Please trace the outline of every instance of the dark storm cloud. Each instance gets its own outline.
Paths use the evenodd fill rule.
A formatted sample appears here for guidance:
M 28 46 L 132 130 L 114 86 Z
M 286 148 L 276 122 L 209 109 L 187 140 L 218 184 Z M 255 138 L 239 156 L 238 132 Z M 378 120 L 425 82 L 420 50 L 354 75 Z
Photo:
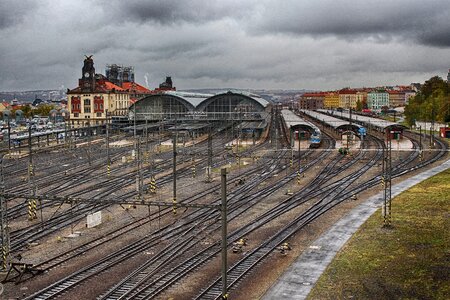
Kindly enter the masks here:
M 446 0 L 417 1 L 405 0 L 388 1 L 384 0 L 355 1 L 347 0 L 336 1 L 328 0 L 320 1 L 288 1 L 278 2 L 268 1 L 266 5 L 260 7 L 259 13 L 249 25 L 251 31 L 259 34 L 276 33 L 285 33 L 295 35 L 307 35 L 318 38 L 326 36 L 333 36 L 350 40 L 368 38 L 381 42 L 388 42 L 394 39 L 408 39 L 426 45 L 441 47 L 450 47 L 450 2 Z
M 216 20 L 229 17 L 236 18 L 240 18 L 251 10 L 255 1 L 239 1 L 235 0 L 231 1 L 215 0 L 192 0 L 188 1 L 180 0 L 157 0 L 151 1 L 133 0 L 127 1 L 115 0 L 112 10 L 121 18 L 129 21 L 150 22 L 154 22 L 162 24 L 175 24 L 183 22 L 194 23 L 199 23 Z M 103 2 L 106 6 L 111 6 L 111 0 Z
M 18 24 L 25 18 L 26 18 L 29 12 L 36 8 L 37 3 L 35 1 L 29 0 L 18 1 L 14 0 L 0 0 L 0 29 L 14 26 Z
M 296 0 L 194 0 L 190 1 L 174 0 L 28 0 L 22 1 L 0 0 L 0 90 L 43 89 L 62 86 L 74 88 L 80 78 L 84 54 L 93 54 L 97 73 L 104 73 L 105 65 L 112 63 L 135 66 L 137 82 L 144 83 L 144 75 L 148 76 L 150 88 L 156 87 L 167 75 L 171 75 L 178 89 L 217 87 L 260 88 L 339 88 L 345 86 L 359 86 L 419 82 L 448 70 L 449 25 L 449 1 L 365 0 L 356 1 L 344 0 Z

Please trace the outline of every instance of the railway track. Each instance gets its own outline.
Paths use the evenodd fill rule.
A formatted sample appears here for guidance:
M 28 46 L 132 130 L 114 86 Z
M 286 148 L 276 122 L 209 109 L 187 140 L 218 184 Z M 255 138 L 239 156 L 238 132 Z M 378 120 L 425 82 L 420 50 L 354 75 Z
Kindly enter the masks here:
M 317 209 L 317 210 L 312 211 L 310 215 L 305 215 L 303 220 L 298 220 L 297 224 L 292 224 L 293 228 L 300 226 L 304 220 L 312 220 L 324 213 L 323 209 L 329 209 L 334 206 L 345 197 L 349 198 L 348 197 L 349 194 L 347 192 L 343 192 L 345 189 L 341 182 L 337 181 L 328 185 L 328 191 L 330 194 L 321 200 L 322 204 L 327 203 L 328 206 L 323 206 L 322 210 Z M 199 257 L 205 258 L 203 255 L 207 255 L 214 256 L 213 252 L 210 248 L 210 250 L 205 250 L 205 254 L 201 255 L 193 255 L 192 257 L 198 259 L 191 261 L 185 261 L 183 265 L 183 272 L 179 273 L 171 279 L 161 279 L 152 281 L 151 284 L 156 289 L 156 285 L 159 281 L 161 286 L 158 293 L 163 291 L 171 286 L 175 282 L 187 274 L 191 271 L 198 267 L 199 263 L 203 260 Z M 144 277 L 141 273 L 135 276 L 134 282 L 129 286 L 139 286 L 138 290 L 131 292 L 130 293 L 131 289 L 126 289 L 121 291 L 122 295 L 131 295 L 136 298 L 139 299 L 143 297 L 145 298 L 149 295 L 148 286 L 146 287 L 145 281 L 149 279 Z M 345 169 L 345 166 L 336 167 L 337 163 L 333 165 L 329 165 L 329 167 L 324 169 L 323 173 L 320 173 L 317 179 L 315 184 L 325 183 L 326 179 L 330 177 L 334 174 L 335 175 Z M 198 239 L 192 236 L 188 237 L 186 236 L 186 240 L 178 241 L 178 243 L 171 246 L 173 248 L 167 248 L 168 252 L 174 249 L 182 250 L 183 249 L 188 249 L 192 248 L 195 243 L 198 243 Z M 68 285 L 70 287 L 81 282 L 90 278 L 90 276 L 86 276 L 82 278 L 74 279 L 75 283 L 72 284 L 70 280 L 65 282 L 58 282 L 58 286 L 61 287 Z M 165 258 L 167 262 L 171 260 L 167 258 L 167 257 L 153 260 L 152 263 L 148 263 L 154 269 L 148 273 L 153 273 L 154 276 L 156 271 L 157 270 L 161 271 L 161 269 L 155 268 L 155 263 L 157 267 Z M 206 222 L 209 220 L 218 219 L 212 215 L 210 211 L 207 218 L 204 214 L 202 219 L 197 219 L 197 222 Z M 229 195 L 234 197 L 240 193 L 248 193 L 253 189 L 249 186 L 246 186 L 249 188 L 240 192 L 238 190 L 235 195 Z M 191 227 L 188 232 L 196 230 L 195 229 L 206 232 L 206 229 L 199 229 L 197 224 Z M 42 298 L 37 294 L 36 299 L 42 299 L 55 296 L 49 296 L 44 293 Z M 251 270 L 253 266 L 257 264 L 260 260 L 256 260 L 255 264 L 246 264 L 249 270 Z M 286 179 L 287 183 L 295 177 L 295 173 L 288 175 L 289 179 Z M 63 289 L 60 291 L 58 291 L 58 288 L 54 287 L 57 295 L 63 293 L 67 289 Z M 100 269 L 93 267 L 90 268 L 97 272 L 101 272 L 98 270 L 105 270 L 109 267 L 102 266 L 106 269 Z M 411 162 L 408 162 L 405 160 L 402 164 L 404 168 L 402 172 L 406 170 L 406 165 Z M 235 205 L 233 208 L 237 213 L 238 201 L 230 205 Z M 234 282 L 238 283 L 241 277 L 238 277 Z M 181 231 L 178 231 L 174 236 L 179 236 Z M 137 246 L 136 246 L 139 251 L 143 250 Z M 373 179 L 372 184 L 376 181 L 376 178 Z M 246 198 L 241 198 L 242 203 Z M 341 183 L 341 188 L 336 188 L 340 185 Z M 323 190 L 322 194 L 327 192 Z M 288 236 L 291 236 L 287 233 L 290 231 L 286 231 Z M 208 234 L 212 233 L 208 230 Z M 412 158 L 411 163 L 414 159 L 416 158 Z M 323 199 L 328 199 L 324 202 Z M 398 166 L 399 170 L 402 168 Z M 265 191 L 269 194 L 271 192 Z M 169 229 L 165 228 L 164 231 Z M 256 227 L 260 227 L 257 224 Z M 211 251 L 208 254 L 207 251 Z M 255 254 L 255 257 L 259 256 Z M 262 260 L 264 256 L 261 256 Z M 163 283 L 167 281 L 167 284 Z M 117 299 L 112 297 L 111 299 Z M 181 268 L 181 265 L 178 266 Z M 235 215 L 239 215 L 238 213 Z M 273 243 L 275 243 L 275 239 Z M 257 195 L 260 196 L 262 195 Z M 218 245 L 213 245 L 216 246 Z M 78 275 L 80 274 L 75 274 Z M 91 275 L 94 276 L 96 275 Z M 229 277 L 232 278 L 234 277 Z M 124 296 L 119 296 L 122 297 Z

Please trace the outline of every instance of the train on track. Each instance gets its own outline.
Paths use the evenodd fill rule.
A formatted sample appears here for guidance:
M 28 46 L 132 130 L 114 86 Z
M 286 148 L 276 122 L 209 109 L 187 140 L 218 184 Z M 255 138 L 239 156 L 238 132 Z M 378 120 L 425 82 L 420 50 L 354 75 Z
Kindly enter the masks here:
M 318 132 L 316 131 L 311 135 L 310 140 L 310 148 L 319 148 L 321 144 L 321 135 L 320 131 Z

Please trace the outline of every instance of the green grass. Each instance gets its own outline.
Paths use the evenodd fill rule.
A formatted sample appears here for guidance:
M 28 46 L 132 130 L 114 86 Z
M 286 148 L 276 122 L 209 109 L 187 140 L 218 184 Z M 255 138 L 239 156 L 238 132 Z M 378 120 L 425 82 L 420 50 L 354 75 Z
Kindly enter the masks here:
M 393 229 L 382 228 L 381 212 L 377 211 L 355 234 L 338 254 L 321 277 L 307 299 L 449 299 L 450 289 L 450 169 L 425 181 L 396 197 L 392 205 Z

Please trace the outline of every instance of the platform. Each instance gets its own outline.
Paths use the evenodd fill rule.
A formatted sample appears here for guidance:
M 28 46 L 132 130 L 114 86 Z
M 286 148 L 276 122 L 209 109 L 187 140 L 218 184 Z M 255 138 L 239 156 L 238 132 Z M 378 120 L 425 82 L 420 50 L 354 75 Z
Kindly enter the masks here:
M 380 208 L 383 200 L 383 193 L 380 192 L 355 208 L 342 218 L 325 233 L 310 245 L 277 281 L 265 294 L 261 299 L 265 300 L 278 299 L 305 299 L 321 275 L 337 253 L 363 223 L 376 211 Z M 450 168 L 450 159 L 439 166 L 423 172 L 392 186 L 392 198 L 424 180 Z

